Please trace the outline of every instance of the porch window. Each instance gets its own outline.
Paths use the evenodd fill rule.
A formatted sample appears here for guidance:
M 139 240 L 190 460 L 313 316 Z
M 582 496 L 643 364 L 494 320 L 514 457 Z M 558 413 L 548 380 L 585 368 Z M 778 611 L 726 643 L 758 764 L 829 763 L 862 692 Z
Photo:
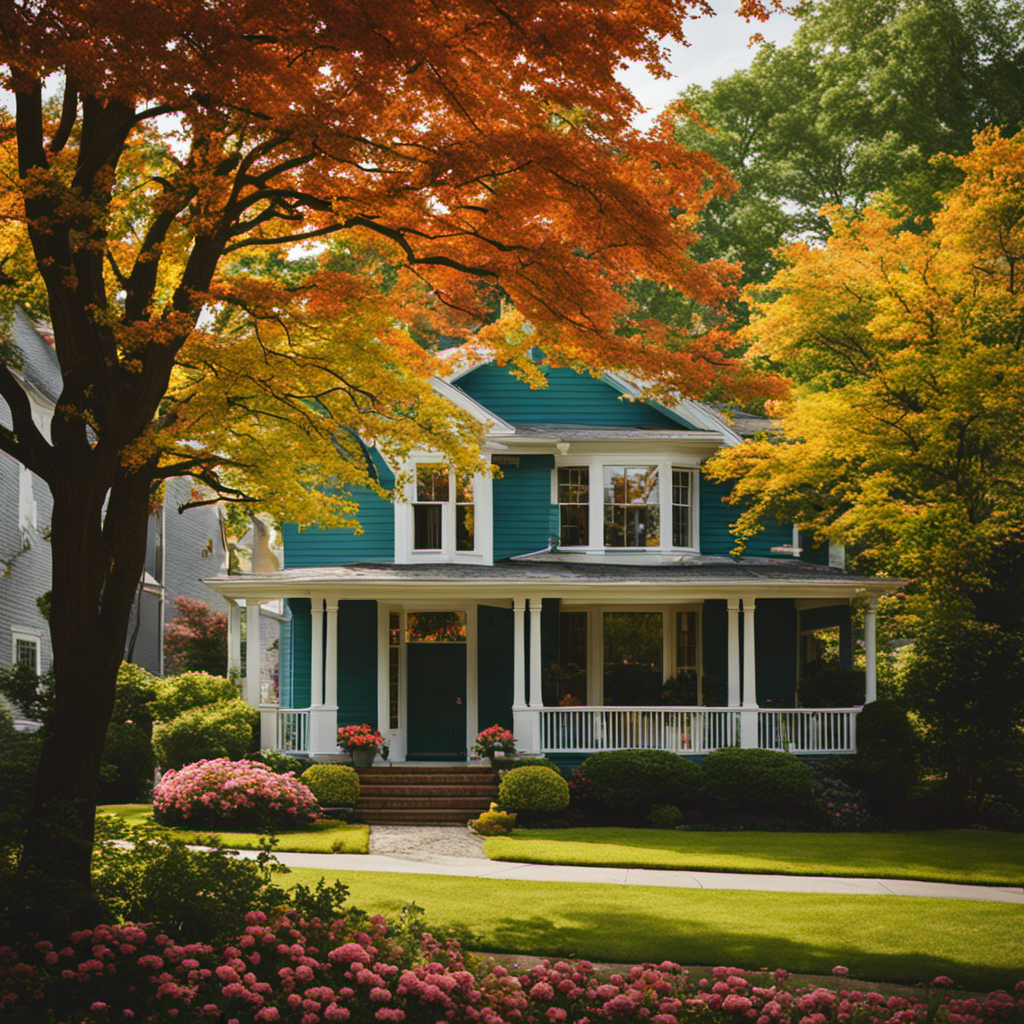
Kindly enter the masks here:
M 603 612 L 603 659 L 604 705 L 609 706 L 659 706 L 664 703 L 663 682 L 663 616 L 661 612 L 627 612 Z
M 561 611 L 559 617 L 559 661 L 547 667 L 543 675 L 543 702 L 545 706 L 558 706 L 569 707 L 585 705 L 587 701 L 588 616 L 586 611 Z
M 558 467 L 558 499 L 560 523 L 560 546 L 585 546 L 589 544 L 589 467 Z
M 691 512 L 691 471 L 673 468 L 672 473 L 672 544 L 676 547 L 692 547 L 691 530 L 692 517 Z
M 392 611 L 389 615 L 388 687 L 389 691 L 389 729 L 399 729 L 399 691 L 401 635 L 400 614 Z
M 605 547 L 639 548 L 657 546 L 660 542 L 659 524 L 660 506 L 658 469 L 655 465 L 633 466 L 605 465 L 604 474 Z

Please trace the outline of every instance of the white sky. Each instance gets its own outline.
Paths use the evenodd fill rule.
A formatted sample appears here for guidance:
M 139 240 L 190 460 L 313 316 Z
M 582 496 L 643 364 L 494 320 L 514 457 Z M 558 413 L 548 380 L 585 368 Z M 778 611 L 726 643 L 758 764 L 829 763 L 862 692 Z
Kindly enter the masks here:
M 647 127 L 656 115 L 685 88 L 693 83 L 708 87 L 715 79 L 725 77 L 739 69 L 748 67 L 758 47 L 748 47 L 750 36 L 758 32 L 768 41 L 783 45 L 789 41 L 796 27 L 796 19 L 787 15 L 775 14 L 765 23 L 748 23 L 734 14 L 735 6 L 730 0 L 711 0 L 717 16 L 688 21 L 685 33 L 690 46 L 686 47 L 670 42 L 672 78 L 659 80 L 651 77 L 642 65 L 634 65 L 619 77 L 649 111 L 636 122 L 638 127 Z

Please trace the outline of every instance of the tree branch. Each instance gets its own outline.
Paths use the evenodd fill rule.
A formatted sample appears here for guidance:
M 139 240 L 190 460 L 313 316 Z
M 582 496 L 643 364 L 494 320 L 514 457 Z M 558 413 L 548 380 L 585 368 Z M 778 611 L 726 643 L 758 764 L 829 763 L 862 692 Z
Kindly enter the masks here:
M 5 451 L 49 483 L 52 482 L 50 459 L 51 448 L 35 424 L 29 399 L 20 383 L 5 363 L 0 362 L 0 393 L 10 408 L 13 430 L 4 429 L 0 436 L 0 449 Z
M 78 104 L 78 91 L 71 73 L 66 71 L 66 77 L 60 121 L 48 148 L 51 155 L 56 155 L 62 151 L 71 134 L 77 116 Z

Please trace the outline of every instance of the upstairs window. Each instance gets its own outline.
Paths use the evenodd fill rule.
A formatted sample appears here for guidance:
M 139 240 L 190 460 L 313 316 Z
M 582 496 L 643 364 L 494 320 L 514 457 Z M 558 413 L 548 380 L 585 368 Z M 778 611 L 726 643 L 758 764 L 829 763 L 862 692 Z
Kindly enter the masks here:
M 560 523 L 560 537 L 559 542 L 561 546 L 585 546 L 589 544 L 589 469 L 585 467 L 559 467 L 558 472 L 558 499 Z
M 691 547 L 692 543 L 691 535 L 692 531 L 691 498 L 691 471 L 672 468 L 672 543 L 674 547 Z
M 660 545 L 660 499 L 658 469 L 656 465 L 624 466 L 605 465 L 604 470 L 604 542 L 606 547 L 627 548 L 641 548 Z
M 459 475 L 443 464 L 422 463 L 416 467 L 415 500 L 413 504 L 413 551 L 442 552 L 453 533 L 455 551 L 475 551 L 475 502 L 472 476 Z

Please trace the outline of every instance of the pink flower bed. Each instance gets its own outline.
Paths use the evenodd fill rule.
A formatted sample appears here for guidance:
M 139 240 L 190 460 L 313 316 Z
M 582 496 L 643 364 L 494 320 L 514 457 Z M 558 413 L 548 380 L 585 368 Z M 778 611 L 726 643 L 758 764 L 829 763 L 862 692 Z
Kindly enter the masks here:
M 154 815 L 158 821 L 170 824 L 193 826 L 224 825 L 271 825 L 294 828 L 309 824 L 319 812 L 319 806 L 311 791 L 291 773 L 280 775 L 258 762 L 221 759 L 197 761 L 178 770 L 169 770 L 153 791 Z
M 771 985 L 756 986 L 737 968 L 716 967 L 710 978 L 693 981 L 677 964 L 641 965 L 603 981 L 588 962 L 545 962 L 519 977 L 499 966 L 478 977 L 466 967 L 457 944 L 442 945 L 427 934 L 416 957 L 390 939 L 385 919 L 373 916 L 363 931 L 339 921 L 328 924 L 295 920 L 294 913 L 270 920 L 261 912 L 251 912 L 244 932 L 226 947 L 179 943 L 139 926 L 105 927 L 75 933 L 63 949 L 40 941 L 21 955 L 10 947 L 0 947 L 0 1020 L 84 1022 L 154 1021 L 313 1024 L 338 1021 L 420 1024 L 443 1022 L 474 1024 L 566 1024 L 612 1020 L 621 1022 L 739 1024 L 983 1024 L 1024 1021 L 1024 981 L 1016 986 L 1016 997 L 1001 991 L 980 999 L 948 999 L 949 978 L 937 978 L 921 999 L 893 997 L 844 987 L 845 968 L 836 968 L 836 988 L 788 989 L 786 971 L 776 971 Z

